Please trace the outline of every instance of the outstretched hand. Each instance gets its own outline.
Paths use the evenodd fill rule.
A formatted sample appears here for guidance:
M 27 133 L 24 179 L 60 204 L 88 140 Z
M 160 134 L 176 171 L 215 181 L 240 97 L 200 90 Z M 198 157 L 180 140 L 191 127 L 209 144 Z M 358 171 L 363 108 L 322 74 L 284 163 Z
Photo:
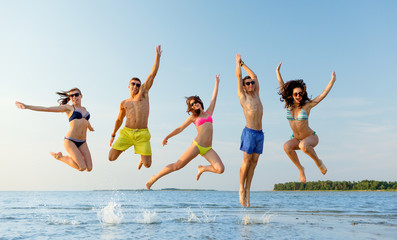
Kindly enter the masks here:
M 217 75 L 215 75 L 216 83 L 219 84 L 220 80 L 219 76 L 221 75 L 219 74 Z
M 238 54 L 236 56 L 236 63 L 240 64 L 241 60 L 241 56 L 242 55 Z
M 16 101 L 15 103 L 16 107 L 22 109 L 26 109 L 26 105 L 20 102 Z
M 162 143 L 163 146 L 167 145 L 168 141 L 168 140 L 169 139 L 165 138 Z
M 111 147 L 114 140 L 115 137 L 111 137 L 110 144 Z
M 282 63 L 281 61 L 277 68 L 277 72 L 279 72 L 282 64 Z
M 160 57 L 162 53 L 161 46 L 162 45 L 158 45 L 156 48 L 156 52 Z
M 336 77 L 335 70 L 332 74 L 332 78 L 331 79 L 332 81 L 336 81 Z

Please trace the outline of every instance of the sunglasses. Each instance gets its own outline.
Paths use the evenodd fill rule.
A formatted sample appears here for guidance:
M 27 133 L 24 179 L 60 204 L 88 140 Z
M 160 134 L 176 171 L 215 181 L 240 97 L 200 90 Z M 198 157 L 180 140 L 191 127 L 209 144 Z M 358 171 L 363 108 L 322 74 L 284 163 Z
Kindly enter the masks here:
M 245 85 L 249 86 L 249 85 L 253 84 L 251 85 L 255 85 L 255 81 L 250 81 L 252 82 L 246 82 Z
M 295 97 L 299 96 L 298 95 L 302 97 L 304 93 L 302 92 L 296 92 L 298 93 L 293 93 L 293 96 Z
M 75 97 L 79 97 L 80 95 L 80 93 L 75 93 L 73 94 L 69 94 L 69 98 Z
M 141 85 L 140 83 L 131 82 L 130 84 L 133 86 L 135 86 L 139 88 Z
M 200 103 L 200 102 L 196 100 L 189 105 L 193 106 L 198 103 Z

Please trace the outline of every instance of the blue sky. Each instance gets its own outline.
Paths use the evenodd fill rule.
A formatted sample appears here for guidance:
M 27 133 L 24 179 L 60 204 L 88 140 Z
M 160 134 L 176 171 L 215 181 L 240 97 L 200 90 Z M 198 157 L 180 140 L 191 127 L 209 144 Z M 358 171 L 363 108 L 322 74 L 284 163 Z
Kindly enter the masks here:
M 282 145 L 292 134 L 277 92 L 276 67 L 282 61 L 282 73 L 285 80 L 303 78 L 308 86 L 308 93 L 314 97 L 320 94 L 330 80 L 332 71 L 336 72 L 337 80 L 329 95 L 311 111 L 309 123 L 319 136 L 321 142 L 315 149 L 328 168 L 328 174 L 323 176 L 310 158 L 301 152 L 297 153 L 305 167 L 307 181 L 328 180 L 358 181 L 365 179 L 397 181 L 397 154 L 396 107 L 392 98 L 397 87 L 396 60 L 397 18 L 395 1 L 314 1 L 33 1 L 4 1 L 0 3 L 1 50 L 0 59 L 1 98 L 2 115 L 0 119 L 2 163 L 0 170 L 0 190 L 80 190 L 103 189 L 142 189 L 149 178 L 169 163 L 177 160 L 197 134 L 193 126 L 171 139 L 166 147 L 161 146 L 162 139 L 187 118 L 184 96 L 198 94 L 208 107 L 214 84 L 214 75 L 220 74 L 221 81 L 217 104 L 214 114 L 214 148 L 223 160 L 226 170 L 224 174 L 205 174 L 196 182 L 197 165 L 207 163 L 199 156 L 183 169 L 159 180 L 152 189 L 172 187 L 203 189 L 238 190 L 242 153 L 239 149 L 240 135 L 245 123 L 243 113 L 238 99 L 235 72 L 235 55 L 240 52 L 244 61 L 257 75 L 261 85 L 260 95 L 264 106 L 263 127 L 265 134 L 265 148 L 257 167 L 251 190 L 271 190 L 276 183 L 298 180 L 298 171 L 283 151 Z M 109 142 L 121 101 L 129 97 L 128 82 L 133 75 L 145 80 L 154 62 L 155 46 L 162 44 L 163 52 L 159 71 L 150 93 L 150 105 L 149 128 L 152 135 L 153 164 L 150 169 L 136 170 L 140 157 L 129 148 L 116 162 L 108 162 Z M 69 127 L 65 114 L 24 111 L 15 108 L 14 100 L 34 105 L 57 106 L 55 91 L 79 87 L 84 95 L 83 104 L 91 113 L 91 123 L 96 131 L 88 134 L 88 142 L 93 158 L 94 170 L 90 173 L 81 173 L 52 158 L 48 152 L 63 151 L 63 138 Z

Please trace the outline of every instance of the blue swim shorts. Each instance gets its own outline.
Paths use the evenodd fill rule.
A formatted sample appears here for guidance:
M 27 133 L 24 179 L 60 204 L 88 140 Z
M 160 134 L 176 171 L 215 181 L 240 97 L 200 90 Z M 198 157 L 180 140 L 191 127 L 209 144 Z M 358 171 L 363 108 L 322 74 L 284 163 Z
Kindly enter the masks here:
M 241 137 L 241 143 L 240 150 L 241 150 L 249 154 L 255 153 L 262 154 L 263 150 L 264 140 L 264 134 L 262 130 L 256 130 L 245 127 L 243 130 Z

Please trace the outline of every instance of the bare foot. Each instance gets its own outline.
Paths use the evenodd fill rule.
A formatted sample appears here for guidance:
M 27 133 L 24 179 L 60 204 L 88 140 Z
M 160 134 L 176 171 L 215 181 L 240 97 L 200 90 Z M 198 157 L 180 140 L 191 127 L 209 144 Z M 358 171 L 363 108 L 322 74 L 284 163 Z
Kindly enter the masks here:
M 143 162 L 141 160 L 138 166 L 138 170 L 140 170 L 143 164 Z
M 323 162 L 320 160 L 321 164 L 320 164 L 319 168 L 322 174 L 325 175 L 327 173 L 327 169 Z
M 250 207 L 250 192 L 247 188 L 245 192 L 246 203 L 247 207 Z
M 201 175 L 204 171 L 204 167 L 202 165 L 198 165 L 198 173 L 196 177 L 197 182 L 198 181 Z
M 150 189 L 154 182 L 154 176 L 151 177 L 151 178 L 145 185 L 147 189 L 147 190 L 151 190 Z
M 49 153 L 55 158 L 55 159 L 60 160 L 61 157 L 63 156 L 61 152 L 56 153 L 52 152 Z
M 245 191 L 240 189 L 239 193 L 239 197 L 240 203 L 243 207 L 246 207 L 246 204 Z
M 304 172 L 304 168 L 301 168 L 303 169 L 299 171 L 299 178 L 301 182 L 305 183 L 306 181 L 305 173 Z

